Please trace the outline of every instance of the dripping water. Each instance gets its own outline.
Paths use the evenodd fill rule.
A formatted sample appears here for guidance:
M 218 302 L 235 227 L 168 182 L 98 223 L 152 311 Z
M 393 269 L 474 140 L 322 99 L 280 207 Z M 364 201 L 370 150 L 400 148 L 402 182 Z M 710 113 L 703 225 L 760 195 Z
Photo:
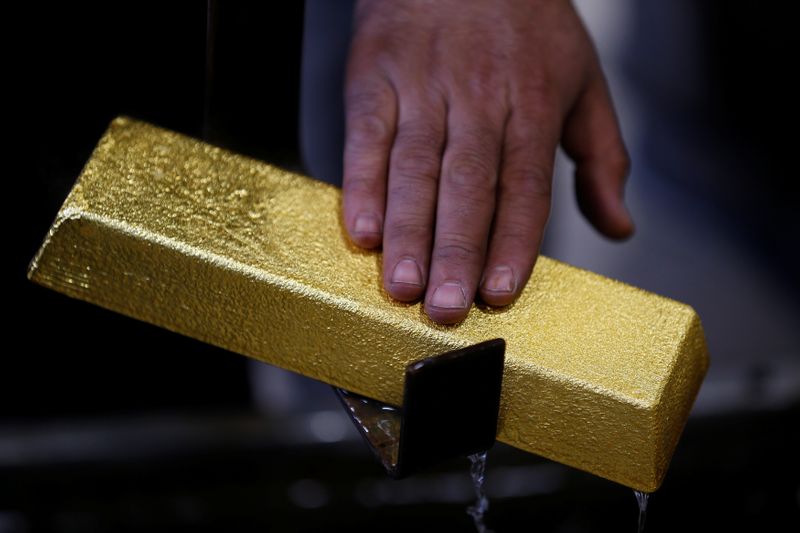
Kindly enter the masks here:
M 489 506 L 489 500 L 485 493 L 485 474 L 487 459 L 487 451 L 470 455 L 469 459 L 471 463 L 470 470 L 474 490 L 477 498 L 474 505 L 468 507 L 467 512 L 473 519 L 476 528 L 479 533 L 493 533 L 487 527 L 484 520 L 485 514 L 488 510 Z
M 650 493 L 634 490 L 634 495 L 637 501 L 638 506 L 639 510 L 638 519 L 638 533 L 643 533 L 647 514 L 647 507 Z

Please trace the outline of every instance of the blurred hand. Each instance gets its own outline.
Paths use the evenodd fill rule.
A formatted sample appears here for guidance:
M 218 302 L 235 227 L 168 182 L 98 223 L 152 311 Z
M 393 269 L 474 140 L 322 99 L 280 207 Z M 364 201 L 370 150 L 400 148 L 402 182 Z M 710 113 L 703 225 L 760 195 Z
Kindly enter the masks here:
M 344 158 L 344 219 L 350 238 L 365 249 L 383 245 L 383 283 L 390 296 L 405 302 L 424 297 L 426 314 L 437 323 L 456 323 L 465 317 L 477 291 L 487 304 L 499 306 L 511 303 L 526 284 L 536 259 L 549 212 L 554 155 L 559 142 L 575 162 L 577 196 L 582 212 L 601 233 L 616 239 L 632 234 L 633 224 L 623 204 L 623 188 L 629 162 L 603 75 L 590 39 L 571 3 L 566 0 L 360 0 L 357 4 L 346 86 L 346 142 Z

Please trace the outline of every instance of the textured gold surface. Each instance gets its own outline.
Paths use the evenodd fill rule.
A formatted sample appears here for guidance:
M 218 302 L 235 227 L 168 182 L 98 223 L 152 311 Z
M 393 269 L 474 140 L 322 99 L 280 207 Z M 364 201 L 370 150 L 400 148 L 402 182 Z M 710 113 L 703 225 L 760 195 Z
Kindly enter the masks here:
M 349 245 L 340 221 L 340 190 L 130 118 L 118 118 L 112 123 L 64 204 L 30 269 L 30 279 L 67 294 L 388 403 L 398 403 L 402 398 L 404 366 L 412 360 L 499 337 L 506 339 L 507 349 L 498 438 L 504 442 L 644 491 L 654 491 L 660 484 L 707 367 L 706 347 L 699 319 L 690 307 L 544 257 L 540 258 L 530 282 L 515 305 L 501 311 L 475 306 L 465 321 L 457 327 L 436 326 L 426 318 L 420 304 L 408 305 L 391 301 L 380 287 L 380 254 L 361 251 Z

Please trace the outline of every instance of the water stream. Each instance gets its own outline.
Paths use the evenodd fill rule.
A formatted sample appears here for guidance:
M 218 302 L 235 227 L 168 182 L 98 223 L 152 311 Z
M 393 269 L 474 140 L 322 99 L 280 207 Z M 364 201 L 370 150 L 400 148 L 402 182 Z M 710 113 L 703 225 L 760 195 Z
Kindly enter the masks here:
M 485 482 L 485 474 L 487 459 L 487 451 L 470 455 L 469 459 L 471 463 L 470 472 L 476 496 L 476 500 L 475 504 L 467 508 L 467 513 L 472 517 L 478 533 L 493 533 L 486 525 L 484 520 L 485 514 L 488 510 L 489 506 L 489 501 L 486 495 L 484 486 Z
M 647 515 L 647 507 L 650 493 L 643 492 L 634 490 L 634 495 L 637 501 L 638 506 L 639 510 L 638 521 L 638 533 L 643 533 L 644 531 L 645 523 Z

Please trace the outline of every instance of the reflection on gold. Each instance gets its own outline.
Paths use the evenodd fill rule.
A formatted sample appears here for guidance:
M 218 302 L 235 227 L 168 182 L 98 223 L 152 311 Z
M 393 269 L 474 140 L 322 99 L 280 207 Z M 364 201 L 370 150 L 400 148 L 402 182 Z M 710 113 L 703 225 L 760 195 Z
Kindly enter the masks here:
M 660 484 L 708 364 L 703 331 L 696 313 L 688 306 L 544 257 L 540 258 L 530 282 L 515 305 L 499 311 L 474 305 L 464 323 L 454 327 L 437 326 L 427 319 L 420 304 L 407 305 L 391 301 L 380 287 L 380 255 L 349 246 L 340 221 L 340 190 L 140 121 L 120 117 L 111 124 L 64 204 L 29 270 L 30 279 L 66 294 L 391 404 L 401 402 L 405 367 L 410 361 L 502 336 L 507 348 L 498 437 L 503 442 L 644 491 L 654 491 Z

